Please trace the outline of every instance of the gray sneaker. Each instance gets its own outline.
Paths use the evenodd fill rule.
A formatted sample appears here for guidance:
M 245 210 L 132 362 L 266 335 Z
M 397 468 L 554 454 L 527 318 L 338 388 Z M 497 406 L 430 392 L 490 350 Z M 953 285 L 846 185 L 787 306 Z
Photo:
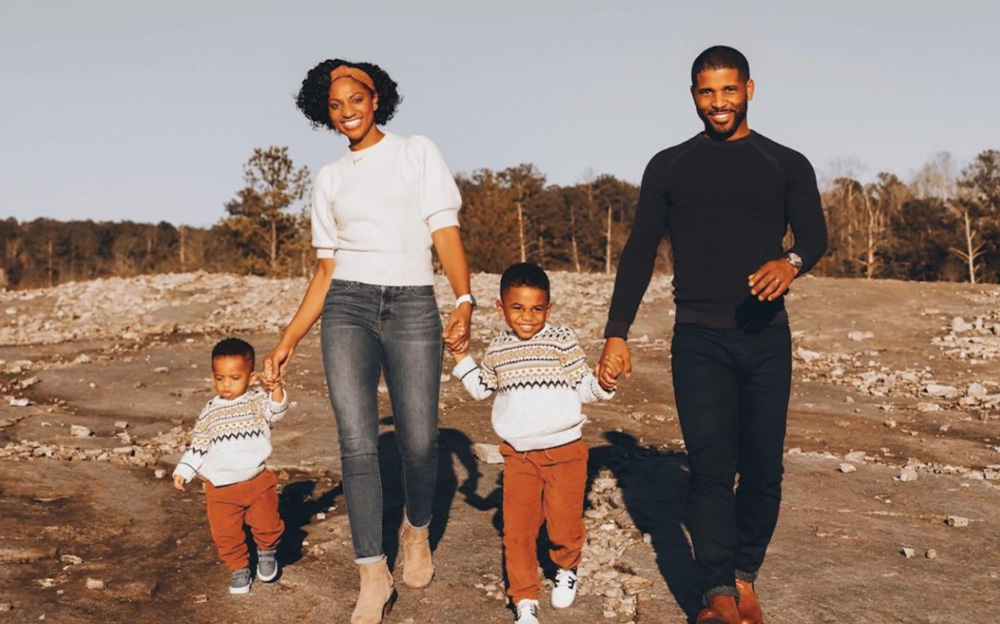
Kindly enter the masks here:
M 252 581 L 252 574 L 250 568 L 245 568 L 243 569 L 237 570 L 232 573 L 231 581 L 229 587 L 230 594 L 245 594 L 249 593 Z
M 257 576 L 262 582 L 271 582 L 277 577 L 279 569 L 278 563 L 276 559 L 276 550 L 267 551 L 259 550 L 258 553 Z

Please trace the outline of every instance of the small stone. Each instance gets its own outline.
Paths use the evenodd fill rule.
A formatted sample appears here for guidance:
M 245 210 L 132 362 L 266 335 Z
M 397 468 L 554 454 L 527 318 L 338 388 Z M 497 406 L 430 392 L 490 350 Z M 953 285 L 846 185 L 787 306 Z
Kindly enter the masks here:
M 166 477 L 167 472 L 165 469 L 159 468 L 154 471 L 154 475 L 156 479 L 162 479 Z
M 97 386 L 98 385 L 94 382 L 90 382 L 88 385 L 91 389 L 95 389 Z
M 911 548 L 903 547 L 900 552 L 905 558 L 909 559 L 915 557 L 916 553 L 915 549 Z
M 932 383 L 926 385 L 924 388 L 924 392 L 930 396 L 942 397 L 947 398 L 955 398 L 959 393 L 958 389 L 953 386 Z
M 73 360 L 72 364 L 79 364 L 90 363 L 92 360 L 88 355 L 84 354 L 80 354 Z
M 318 512 L 315 516 L 316 519 L 322 521 L 322 520 L 326 520 L 327 516 L 324 512 Z
M 950 430 L 951 426 L 951 425 L 946 423 L 946 424 L 940 426 L 938 430 L 941 432 L 946 432 Z
M 978 398 L 983 397 L 989 394 L 989 392 L 986 387 L 981 384 L 977 383 L 973 383 L 968 386 L 967 392 L 967 397 Z
M 502 464 L 504 461 L 503 456 L 500 454 L 498 445 L 478 443 L 473 446 L 473 452 L 479 461 L 489 464 Z
M 925 557 L 930 560 L 936 559 L 938 555 L 935 549 L 928 549 L 925 554 Z
M 75 437 L 79 437 L 84 438 L 92 436 L 92 431 L 88 428 L 84 426 L 78 425 L 71 425 L 70 434 Z
M 821 354 L 815 351 L 810 350 L 800 347 L 795 352 L 796 356 L 804 361 L 808 362 L 816 360 L 820 358 Z
M 924 413 L 931 412 L 936 412 L 941 410 L 940 406 L 935 403 L 922 402 L 917 404 L 917 410 Z
M 194 595 L 193 600 L 194 604 L 200 604 L 207 603 L 209 599 L 206 594 Z
M 848 395 L 845 399 L 845 403 L 849 404 L 853 404 L 855 403 L 855 399 L 853 397 L 849 396 Z
M 864 462 L 866 455 L 865 451 L 853 451 L 845 454 L 845 460 L 855 463 L 860 463 Z
M 88 578 L 86 580 L 86 588 L 90 590 L 103 590 L 107 588 L 106 582 L 100 579 Z
M 165 374 L 170 372 L 170 371 L 169 367 L 168 367 L 160 366 L 162 367 L 157 367 L 153 369 L 153 372 L 156 373 Z
M 891 418 L 884 420 L 884 426 L 888 428 L 892 429 L 896 428 L 897 424 L 895 420 Z
M 126 421 L 116 421 L 114 424 L 115 428 L 120 429 L 125 429 L 129 427 L 129 423 Z
M 964 517 L 958 516 L 948 516 L 946 521 L 946 525 L 958 528 L 963 528 L 969 526 L 969 519 Z
M 29 399 L 24 397 L 20 398 L 14 398 L 12 397 L 9 402 L 10 405 L 14 407 L 28 407 L 31 403 Z
M 856 472 L 857 468 L 853 464 L 847 463 L 841 463 L 838 470 L 842 473 L 848 474 Z
M 910 467 L 904 467 L 900 472 L 899 476 L 896 477 L 896 480 L 903 482 L 911 482 L 917 480 L 918 474 L 916 470 Z
M 137 381 L 133 383 L 133 387 L 134 389 L 138 389 L 146 387 L 145 383 L 141 381 Z
M 870 332 L 852 331 L 848 333 L 848 339 L 854 341 L 862 341 L 874 338 L 874 334 Z
M 11 603 L 0 603 L 0 612 L 9 612 L 14 610 L 15 606 Z
M 60 560 L 65 563 L 73 564 L 74 565 L 79 565 L 84 561 L 81 557 L 69 554 L 66 554 L 61 556 Z

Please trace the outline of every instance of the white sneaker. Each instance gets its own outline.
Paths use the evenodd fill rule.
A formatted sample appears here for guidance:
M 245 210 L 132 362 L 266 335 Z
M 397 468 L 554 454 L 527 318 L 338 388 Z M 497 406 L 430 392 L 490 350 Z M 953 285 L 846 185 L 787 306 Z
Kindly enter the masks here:
M 573 571 L 560 568 L 557 572 L 554 581 L 554 585 L 551 594 L 551 604 L 553 608 L 560 609 L 564 609 L 570 607 L 573 603 L 576 596 L 578 584 L 578 575 Z
M 516 604 L 516 613 L 515 624 L 539 624 L 539 620 L 537 619 L 539 603 L 537 600 L 523 599 Z

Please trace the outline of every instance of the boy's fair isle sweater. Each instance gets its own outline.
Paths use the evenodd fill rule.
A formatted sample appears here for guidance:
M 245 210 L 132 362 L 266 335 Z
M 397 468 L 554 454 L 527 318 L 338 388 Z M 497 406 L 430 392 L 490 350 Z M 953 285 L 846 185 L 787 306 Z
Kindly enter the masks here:
M 186 482 L 190 482 L 195 474 L 199 474 L 214 486 L 219 487 L 249 480 L 264 470 L 264 465 L 272 450 L 270 424 L 284 417 L 288 402 L 287 390 L 281 402 L 274 402 L 268 394 L 259 389 L 253 389 L 232 400 L 227 400 L 217 396 L 208 402 L 202 411 L 193 429 L 191 444 L 181 458 L 173 474 L 183 476 Z
M 584 352 L 571 328 L 547 325 L 530 339 L 521 339 L 513 331 L 505 330 L 495 337 L 487 349 L 481 365 L 477 365 L 471 356 L 463 359 L 455 367 L 453 373 L 476 400 L 483 400 L 496 393 L 492 413 L 492 422 L 495 432 L 517 451 L 524 452 L 561 446 L 581 438 L 586 417 L 581 413 L 581 404 L 613 398 L 614 392 L 605 391 L 587 365 Z

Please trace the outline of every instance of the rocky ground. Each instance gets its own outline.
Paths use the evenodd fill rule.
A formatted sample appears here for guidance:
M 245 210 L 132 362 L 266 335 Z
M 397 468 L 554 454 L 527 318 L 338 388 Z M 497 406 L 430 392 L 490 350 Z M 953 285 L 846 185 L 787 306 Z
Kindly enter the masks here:
M 0 294 L 0 622 L 194 622 L 347 621 L 356 587 L 332 421 L 315 332 L 300 346 L 290 375 L 293 412 L 274 429 L 273 467 L 281 473 L 281 509 L 287 528 L 281 556 L 286 568 L 278 583 L 256 584 L 248 597 L 229 597 L 226 570 L 216 561 L 198 487 L 175 493 L 167 477 L 200 408 L 210 396 L 208 351 L 218 338 L 234 333 L 249 338 L 264 354 L 296 307 L 305 283 L 197 273 L 70 284 L 45 290 Z M 789 420 L 783 512 L 759 585 L 769 623 L 944 623 L 994 620 L 1000 597 L 1000 287 L 803 278 L 789 297 L 795 343 L 795 383 Z M 683 623 L 699 606 L 685 524 L 686 458 L 672 398 L 669 346 L 673 312 L 666 278 L 655 279 L 632 335 L 635 373 L 613 402 L 587 407 L 592 478 L 586 515 L 589 532 L 579 601 L 569 613 L 543 608 L 543 622 Z M 439 488 L 433 532 L 439 574 L 430 589 L 403 589 L 389 622 L 507 623 L 500 551 L 500 466 L 489 462 L 488 445 L 498 442 L 489 426 L 489 404 L 472 402 L 454 380 L 443 384 Z M 554 321 L 574 326 L 595 359 L 612 280 L 604 276 L 555 274 Z M 400 510 L 398 463 L 388 396 L 382 392 L 381 443 L 387 494 L 386 525 L 388 553 L 394 562 Z M 475 319 L 478 350 L 501 322 L 487 305 Z M 477 275 L 473 287 L 480 302 L 495 299 L 497 276 Z M 450 299 L 442 281 L 438 288 L 442 305 Z

